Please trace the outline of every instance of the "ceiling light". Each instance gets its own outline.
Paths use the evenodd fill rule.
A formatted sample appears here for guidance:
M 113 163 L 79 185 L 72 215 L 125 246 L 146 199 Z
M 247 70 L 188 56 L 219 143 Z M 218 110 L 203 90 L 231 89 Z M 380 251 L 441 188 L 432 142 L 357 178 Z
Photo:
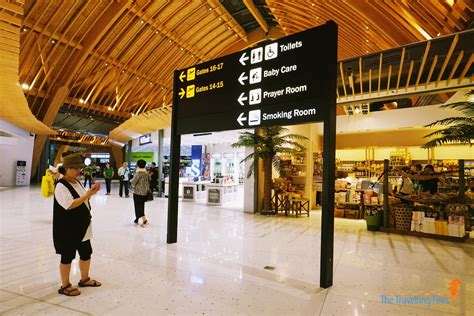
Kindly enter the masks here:
M 21 29 L 24 31 L 22 32 L 27 32 L 29 30 L 26 28 Z
M 81 104 L 85 103 L 84 99 L 81 98 L 79 101 L 80 105 Z
M 30 90 L 28 89 L 30 88 L 28 84 L 24 83 L 22 84 L 21 85 L 22 89 L 26 90 Z
M 110 105 L 108 108 L 109 111 L 112 111 L 112 107 Z
M 438 37 L 442 34 L 440 33 L 438 33 L 437 36 Z
M 55 40 L 51 40 L 51 43 L 54 44 L 57 42 Z
M 160 32 L 157 30 L 154 32 L 157 34 Z
M 451 6 L 453 6 L 455 2 L 454 0 L 446 0 L 447 4 Z
M 144 20 L 141 20 L 141 24 L 144 24 Z
M 132 112 L 131 116 L 135 116 L 134 112 L 133 114 Z
M 366 30 L 370 29 L 368 28 L 370 27 L 366 26 Z
M 108 65 L 108 63 L 105 63 L 106 68 Z

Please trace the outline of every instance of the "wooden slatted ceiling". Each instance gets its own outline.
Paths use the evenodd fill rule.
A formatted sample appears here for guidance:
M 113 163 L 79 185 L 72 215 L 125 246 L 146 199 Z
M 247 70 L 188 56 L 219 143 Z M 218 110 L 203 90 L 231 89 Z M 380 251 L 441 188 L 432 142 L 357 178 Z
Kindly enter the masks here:
M 26 2 L 21 45 L 20 81 L 33 86 L 27 92 L 30 108 L 40 118 L 45 116 L 54 97 L 66 107 L 77 108 L 93 115 L 97 113 L 119 120 L 170 104 L 172 96 L 172 74 L 174 70 L 217 57 L 231 47 L 245 47 L 253 42 L 248 40 L 256 37 L 243 30 L 218 1 L 182 0 L 165 1 L 145 0 L 121 0 L 120 5 L 125 7 L 124 11 L 111 10 L 117 3 L 111 0 L 93 1 L 30 0 Z M 324 1 L 266 0 L 267 6 L 286 35 L 322 24 L 331 19 L 339 23 L 339 59 L 363 55 L 422 40 L 463 30 L 472 19 L 473 0 L 457 1 L 452 5 L 445 1 L 352 1 L 336 2 Z M 93 29 L 108 11 L 119 13 L 117 17 L 106 17 L 115 21 L 103 34 L 98 30 Z M 73 64 L 78 51 L 85 50 L 84 43 L 93 41 L 97 42 L 80 64 Z M 354 78 L 347 78 L 346 84 L 353 84 L 346 92 L 338 91 L 340 96 L 353 95 Z M 376 79 L 380 69 L 374 69 L 363 75 Z M 436 79 L 437 69 L 433 68 L 431 80 Z M 411 60 L 405 60 L 405 67 L 411 67 Z M 64 73 L 72 74 L 70 79 L 64 80 Z M 64 95 L 56 93 L 65 85 Z M 415 68 L 412 76 L 416 79 L 419 73 Z M 393 66 L 391 74 L 398 74 Z M 398 82 L 395 76 L 390 82 Z M 439 56 L 438 65 L 443 62 Z
M 23 6 L 22 2 L 0 0 L 0 98 L 0 118 L 5 120 L 23 129 L 39 134 L 54 134 L 55 132 L 36 118 L 31 112 L 26 99 L 19 84 L 19 75 L 20 43 L 20 32 L 23 14 Z

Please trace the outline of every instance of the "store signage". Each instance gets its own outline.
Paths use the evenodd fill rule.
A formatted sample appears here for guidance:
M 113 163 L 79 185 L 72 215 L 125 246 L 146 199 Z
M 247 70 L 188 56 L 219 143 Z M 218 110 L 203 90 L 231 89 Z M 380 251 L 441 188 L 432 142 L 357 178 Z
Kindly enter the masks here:
M 214 188 L 209 188 L 208 191 L 208 203 L 219 204 L 221 203 L 221 193 L 220 189 Z
M 146 134 L 144 135 L 139 137 L 139 144 L 140 146 L 143 145 L 147 144 L 152 143 L 151 134 Z
M 16 184 L 17 186 L 24 185 L 29 185 L 29 180 L 27 176 L 26 167 L 26 161 L 17 161 L 16 174 Z
M 145 160 L 146 162 L 150 163 L 154 161 L 154 152 L 132 152 L 131 155 L 131 160 L 132 162 L 136 162 L 141 159 Z
M 188 200 L 194 200 L 194 186 L 188 186 L 184 185 L 183 188 L 183 199 Z
M 177 115 L 177 130 L 179 134 L 248 128 L 254 128 L 262 126 L 288 125 L 325 120 L 328 114 L 327 108 L 331 101 L 329 85 L 332 80 L 328 80 L 336 75 L 336 71 L 329 62 L 333 56 L 329 56 L 329 50 L 324 49 L 326 44 L 331 45 L 336 39 L 330 25 L 325 25 L 308 30 L 274 41 L 265 42 L 256 47 L 177 71 L 175 75 L 175 85 L 176 93 L 174 103 Z

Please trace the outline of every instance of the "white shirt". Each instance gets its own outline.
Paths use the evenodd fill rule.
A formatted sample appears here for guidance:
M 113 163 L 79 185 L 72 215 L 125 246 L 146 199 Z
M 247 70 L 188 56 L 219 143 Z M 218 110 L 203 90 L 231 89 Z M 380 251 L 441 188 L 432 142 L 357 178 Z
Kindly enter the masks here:
M 56 167 L 49 165 L 49 169 L 52 173 L 57 174 L 57 179 L 59 179 L 63 178 L 63 174 L 59 173 L 59 167 L 63 166 L 62 165 L 62 161 L 61 163 L 58 163 Z
M 124 168 L 123 166 L 119 168 L 118 173 L 119 176 L 124 176 L 124 181 L 129 181 L 129 175 L 130 171 L 127 166 L 127 168 Z
M 67 209 L 72 205 L 74 199 L 70 192 L 68 188 L 61 183 L 57 183 L 55 190 L 55 197 L 60 206 L 69 211 L 74 211 Z M 85 195 L 86 191 L 80 183 L 76 181 L 75 183 L 70 183 L 77 193 L 81 196 Z M 82 241 L 86 241 L 92 238 L 92 224 L 90 223 L 88 227 L 84 237 Z M 88 201 L 85 202 L 85 203 L 90 212 L 90 205 Z

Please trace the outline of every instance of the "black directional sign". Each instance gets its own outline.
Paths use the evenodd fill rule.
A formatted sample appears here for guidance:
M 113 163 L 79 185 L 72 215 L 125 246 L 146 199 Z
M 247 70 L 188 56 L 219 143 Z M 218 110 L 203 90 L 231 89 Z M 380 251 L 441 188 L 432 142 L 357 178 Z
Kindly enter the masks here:
M 331 50 L 326 49 L 337 41 L 335 24 L 328 24 L 308 30 L 274 41 L 267 41 L 255 47 L 181 70 L 176 71 L 174 84 L 175 92 L 174 104 L 177 116 L 177 134 L 261 127 L 266 126 L 300 124 L 307 122 L 323 121 L 327 116 L 327 107 L 331 104 L 330 85 L 334 81 L 329 79 L 336 76 L 336 70 L 333 66 Z
M 327 114 L 327 108 L 331 102 L 329 92 L 333 88 L 329 86 L 331 76 L 336 76 L 336 69 L 333 69 L 329 50 L 324 48 L 337 42 L 336 27 L 332 24 L 325 25 L 298 33 L 275 41 L 267 41 L 255 47 L 181 70 L 175 72 L 174 94 L 177 117 L 177 134 L 248 128 L 264 126 L 300 124 L 307 122 L 323 121 Z
M 178 202 L 179 170 L 181 134 L 283 125 L 288 125 L 322 121 L 324 125 L 323 146 L 323 187 L 321 229 L 320 286 L 326 288 L 332 286 L 333 277 L 334 229 L 334 201 L 336 117 L 337 31 L 337 25 L 329 20 L 325 25 L 273 41 L 265 42 L 244 51 L 174 72 L 173 111 L 171 129 L 171 164 L 169 190 L 167 243 L 176 243 L 178 230 Z

